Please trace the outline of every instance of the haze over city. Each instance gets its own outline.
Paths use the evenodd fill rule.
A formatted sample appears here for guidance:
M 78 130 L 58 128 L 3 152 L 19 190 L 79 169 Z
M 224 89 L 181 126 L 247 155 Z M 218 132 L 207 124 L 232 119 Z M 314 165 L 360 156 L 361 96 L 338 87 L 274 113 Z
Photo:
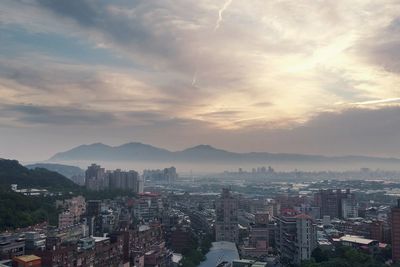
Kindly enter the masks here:
M 174 151 L 201 144 L 208 144 L 234 152 L 282 152 L 329 155 L 360 155 L 390 157 L 400 157 L 399 61 L 400 24 L 398 16 L 400 8 L 398 0 L 326 1 L 241 1 L 237 0 L 219 1 L 166 0 L 152 1 L 100 1 L 2 0 L 0 16 L 0 156 L 25 161 L 46 160 L 58 152 L 67 150 L 79 145 L 100 142 L 115 145 L 131 142 L 143 142 Z

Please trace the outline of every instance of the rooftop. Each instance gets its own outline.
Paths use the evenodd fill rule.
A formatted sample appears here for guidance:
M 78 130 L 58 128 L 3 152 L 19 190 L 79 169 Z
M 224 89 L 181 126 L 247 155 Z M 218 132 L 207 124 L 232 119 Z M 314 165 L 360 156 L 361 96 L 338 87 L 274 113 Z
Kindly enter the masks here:
M 35 255 L 25 255 L 21 256 L 15 257 L 15 259 L 25 262 L 29 262 L 37 260 L 40 260 L 41 258 Z
M 147 225 L 140 225 L 139 228 L 139 232 L 141 232 L 149 230 L 151 228 Z
M 358 236 L 350 235 L 346 235 L 339 238 L 340 241 L 355 243 L 357 244 L 368 245 L 373 242 L 377 242 L 376 240 L 368 239 Z

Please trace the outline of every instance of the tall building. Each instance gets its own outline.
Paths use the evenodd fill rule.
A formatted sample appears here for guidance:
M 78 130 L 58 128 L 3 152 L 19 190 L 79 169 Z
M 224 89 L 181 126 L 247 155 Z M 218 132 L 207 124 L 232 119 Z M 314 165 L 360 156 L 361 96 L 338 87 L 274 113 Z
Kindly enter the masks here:
M 118 189 L 131 190 L 136 193 L 141 193 L 143 192 L 143 188 L 142 181 L 139 175 L 136 171 L 131 170 L 127 172 L 118 169 L 116 170 L 107 172 L 108 179 L 109 183 L 109 188 L 114 189 Z
M 107 184 L 105 172 L 105 169 L 100 166 L 101 165 L 92 164 L 92 165 L 88 167 L 85 173 L 85 185 L 87 189 L 97 191 L 101 190 L 105 188 Z
M 326 190 L 321 190 L 314 195 L 315 206 L 320 207 L 320 213 L 321 217 L 326 216 L 330 216 L 330 218 L 343 218 L 356 217 L 356 200 L 354 194 L 350 192 L 350 189 L 348 189 L 344 192 L 340 189 L 334 190 L 330 189 Z
M 283 261 L 288 264 L 300 264 L 301 261 L 310 259 L 312 251 L 317 247 L 316 226 L 310 216 L 303 214 L 293 215 L 295 214 L 285 214 L 275 218 L 277 224 L 275 234 L 276 247 Z
M 255 213 L 255 221 L 254 225 L 251 225 L 249 231 L 249 242 L 248 246 L 243 246 L 241 249 L 241 254 L 246 258 L 259 258 L 264 257 L 268 255 L 269 239 L 269 214 L 264 212 L 265 213 Z
M 216 213 L 215 229 L 216 233 L 216 241 L 227 241 L 231 242 L 238 243 L 239 238 L 238 223 L 238 201 L 231 193 L 229 189 L 223 189 L 222 193 L 219 199 L 217 199 L 215 203 Z
M 358 208 L 356 200 L 354 194 L 349 194 L 345 197 L 347 198 L 342 198 L 341 206 L 343 207 L 341 208 L 342 214 L 342 218 L 346 219 L 349 218 L 354 218 L 358 217 Z
M 391 216 L 392 236 L 392 260 L 395 262 L 400 262 L 400 199 L 398 199 L 397 202 L 397 206 L 392 208 L 391 212 Z
M 132 191 L 136 193 L 142 193 L 143 191 L 144 184 L 143 180 L 137 172 L 133 170 L 127 171 L 122 171 L 118 169 L 114 171 L 107 171 L 99 165 L 93 164 L 89 166 L 85 173 L 86 180 L 85 181 L 85 185 L 87 189 L 97 191 L 105 189 L 119 189 L 128 190 Z

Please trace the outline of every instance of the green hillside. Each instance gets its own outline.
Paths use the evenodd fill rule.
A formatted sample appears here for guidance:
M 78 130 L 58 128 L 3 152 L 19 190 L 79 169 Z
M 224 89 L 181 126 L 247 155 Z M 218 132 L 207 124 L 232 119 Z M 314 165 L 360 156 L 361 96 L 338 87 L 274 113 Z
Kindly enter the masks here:
M 39 188 L 43 188 L 51 190 L 61 190 L 61 191 L 78 189 L 79 187 L 67 178 L 59 173 L 50 171 L 46 169 L 42 168 L 28 169 L 21 165 L 18 161 L 14 160 L 0 159 L 0 186 L 4 187 L 8 187 L 12 184 L 18 184 L 18 188 L 30 187 Z

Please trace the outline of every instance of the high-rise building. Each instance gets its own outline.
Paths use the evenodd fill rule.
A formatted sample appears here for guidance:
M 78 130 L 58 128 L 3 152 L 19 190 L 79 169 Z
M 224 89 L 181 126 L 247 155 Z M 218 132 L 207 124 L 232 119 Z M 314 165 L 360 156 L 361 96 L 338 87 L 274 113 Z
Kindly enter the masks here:
M 93 164 L 89 166 L 85 173 L 86 178 L 85 183 L 87 189 L 97 191 L 105 189 L 119 189 L 128 190 L 132 191 L 136 193 L 142 193 L 143 191 L 144 184 L 143 180 L 137 172 L 133 170 L 127 171 L 122 171 L 118 169 L 114 171 L 107 171 L 99 165 Z
M 316 248 L 317 244 L 316 231 L 316 227 L 311 217 L 304 214 L 285 214 L 275 218 L 277 224 L 276 226 L 275 237 L 276 247 L 284 263 L 291 264 L 300 264 L 301 261 L 310 259 L 312 251 Z
M 139 175 L 136 171 L 131 170 L 127 172 L 126 171 L 122 171 L 119 169 L 116 170 L 107 172 L 107 174 L 109 182 L 109 188 L 114 189 L 119 189 L 130 190 L 136 193 L 142 193 L 143 191 L 142 181 Z
M 342 198 L 341 203 L 342 209 L 341 207 L 342 214 L 342 218 L 346 219 L 349 218 L 354 218 L 358 217 L 358 208 L 356 200 L 354 194 L 347 194 L 346 198 Z
M 320 207 L 320 213 L 321 217 L 326 216 L 330 216 L 330 218 L 343 218 L 356 217 L 356 200 L 354 194 L 350 192 L 350 189 L 348 189 L 344 192 L 340 189 L 334 190 L 330 189 L 326 190 L 321 190 L 314 195 L 315 206 Z
M 221 197 L 215 201 L 216 215 L 215 227 L 216 235 L 216 241 L 227 241 L 231 242 L 238 243 L 239 238 L 238 223 L 238 202 L 236 198 L 232 195 L 229 189 L 223 189 Z
M 92 165 L 88 167 L 85 173 L 85 185 L 87 189 L 97 191 L 101 190 L 107 187 L 106 175 L 105 174 L 105 169 L 100 166 L 101 165 L 92 164 Z
M 400 199 L 398 199 L 397 202 L 397 206 L 393 207 L 391 211 L 391 215 L 392 237 L 392 260 L 395 262 L 400 262 Z

